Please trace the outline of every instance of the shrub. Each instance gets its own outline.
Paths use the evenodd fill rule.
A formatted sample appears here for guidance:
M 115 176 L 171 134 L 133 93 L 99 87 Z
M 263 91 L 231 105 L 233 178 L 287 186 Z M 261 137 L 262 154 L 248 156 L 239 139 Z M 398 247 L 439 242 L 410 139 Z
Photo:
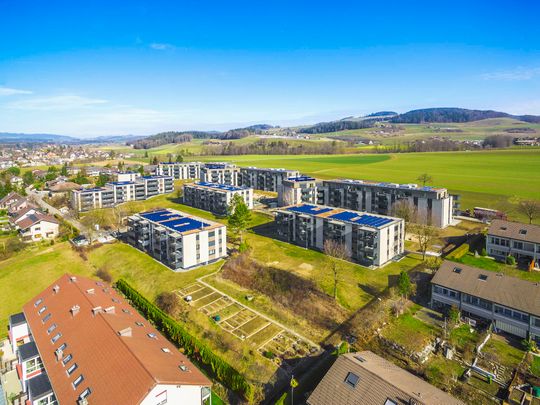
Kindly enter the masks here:
M 269 359 L 273 359 L 275 358 L 275 354 L 273 352 L 269 351 L 265 351 L 264 354 L 265 357 Z
M 537 350 L 537 346 L 535 341 L 530 339 L 525 339 L 521 342 L 524 350 L 528 352 L 533 352 Z
M 156 301 L 156 305 L 163 311 L 170 315 L 175 315 L 177 311 L 178 307 L 178 297 L 175 293 L 171 292 L 162 292 L 157 296 Z
M 481 256 L 485 257 L 486 255 L 487 257 L 487 250 L 484 248 L 482 248 L 481 252 Z
M 109 271 L 106 267 L 102 267 L 96 271 L 95 274 L 98 277 L 102 280 L 108 283 L 111 283 L 113 279 L 112 276 Z
M 223 385 L 245 397 L 248 401 L 252 402 L 255 395 L 255 387 L 247 381 L 245 377 L 230 365 L 218 356 L 204 343 L 190 334 L 181 324 L 174 320 L 134 289 L 125 280 L 121 279 L 115 285 L 146 318 L 150 320 L 167 338 L 178 346 L 183 348 L 185 353 L 193 362 L 197 364 Z
M 514 265 L 516 264 L 516 260 L 512 255 L 508 255 L 506 258 L 506 264 L 510 265 Z
M 470 245 L 465 243 L 460 246 L 450 253 L 447 257 L 450 259 L 458 260 L 460 259 L 468 253 L 469 253 Z

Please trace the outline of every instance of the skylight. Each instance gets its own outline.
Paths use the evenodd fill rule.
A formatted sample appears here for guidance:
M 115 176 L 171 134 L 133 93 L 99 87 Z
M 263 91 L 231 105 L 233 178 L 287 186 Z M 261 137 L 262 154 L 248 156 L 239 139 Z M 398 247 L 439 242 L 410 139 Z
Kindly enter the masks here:
M 82 374 L 78 376 L 73 382 L 73 385 L 75 389 L 84 379 L 84 376 Z
M 525 235 L 527 234 L 527 230 L 523 229 L 520 229 L 519 232 L 520 233 L 518 234 Z
M 61 333 L 57 333 L 51 340 L 52 343 L 55 343 L 62 335 Z
M 135 324 L 140 327 L 143 327 L 144 325 L 142 322 L 136 321 Z
M 397 403 L 391 399 L 389 398 L 387 398 L 384 404 L 385 405 L 397 405 Z
M 148 333 L 147 335 L 148 337 L 153 339 L 157 339 L 157 335 L 153 333 Z
M 48 308 L 45 306 L 43 306 L 38 312 L 39 316 L 40 315 Z
M 67 370 L 67 374 L 70 375 L 75 371 L 78 367 L 77 363 L 75 363 L 71 365 Z
M 460 274 L 462 271 L 462 269 L 457 267 L 456 266 L 453 270 L 454 273 Z
M 79 399 L 83 399 L 89 396 L 92 392 L 92 391 L 89 387 L 87 388 L 79 395 Z
M 63 365 L 65 366 L 68 362 L 72 360 L 73 357 L 72 354 L 70 354 L 66 356 L 62 361 Z
M 42 320 L 43 324 L 44 323 L 50 319 L 51 317 L 51 313 L 48 313 L 47 316 L 46 314 Z
M 347 384 L 353 388 L 356 386 L 359 380 L 359 376 L 351 372 L 349 372 L 346 377 L 345 382 Z
M 35 307 L 39 306 L 43 301 L 43 299 L 41 298 L 37 300 L 34 304 Z
M 486 281 L 488 277 L 487 275 L 483 274 L 481 274 L 478 278 L 480 279 L 478 280 L 485 281 Z
M 56 324 L 52 324 L 47 330 L 48 335 L 49 334 L 56 329 L 57 325 Z

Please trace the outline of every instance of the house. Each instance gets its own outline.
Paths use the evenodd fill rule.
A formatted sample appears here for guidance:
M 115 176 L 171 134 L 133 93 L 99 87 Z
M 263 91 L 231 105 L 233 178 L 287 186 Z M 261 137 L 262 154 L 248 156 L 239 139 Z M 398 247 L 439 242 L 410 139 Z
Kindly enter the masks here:
M 323 250 L 325 241 L 332 240 L 344 244 L 350 254 L 351 259 L 365 266 L 381 266 L 389 262 L 404 252 L 404 240 L 405 228 L 404 219 L 346 210 L 338 208 L 306 204 L 300 204 L 281 208 L 275 212 L 275 222 L 278 235 L 287 241 L 308 248 Z
M 513 256 L 516 260 L 528 266 L 532 263 L 536 269 L 540 269 L 540 226 L 538 225 L 507 221 L 498 219 L 494 219 L 491 224 L 487 233 L 486 242 L 486 250 L 488 255 L 498 259 L 503 260 L 509 255 Z
M 24 182 L 22 178 L 18 176 L 12 176 L 9 180 L 12 185 L 16 187 L 20 187 L 24 185 Z
M 22 199 L 24 198 L 21 195 L 16 192 L 11 192 L 1 199 L 0 200 L 0 209 L 2 209 L 7 210 L 12 203 Z
M 211 381 L 200 371 L 171 343 L 115 290 L 105 283 L 77 276 L 64 275 L 23 306 L 23 313 L 11 316 L 9 335 L 18 358 L 17 370 L 27 399 L 27 404 L 148 404 L 202 404 L 209 400 L 211 393 Z
M 187 205 L 211 212 L 217 215 L 226 215 L 228 210 L 229 205 L 234 195 L 240 195 L 243 199 L 249 209 L 253 209 L 253 189 L 248 187 L 232 186 L 224 184 L 200 182 L 184 184 L 183 188 L 184 192 L 183 199 L 183 203 Z
M 59 235 L 59 222 L 53 217 L 38 211 L 27 215 L 14 224 L 24 242 L 34 242 L 46 239 L 53 239 Z
M 33 173 L 34 178 L 39 179 L 45 178 L 48 173 L 46 170 L 34 169 L 36 170 L 32 170 L 32 175 Z
M 16 225 L 17 223 L 26 218 L 30 215 L 40 212 L 38 208 L 34 206 L 29 206 L 27 207 L 22 209 L 11 214 L 9 220 L 9 221 L 12 225 Z
M 278 192 L 282 186 L 283 181 L 289 178 L 301 176 L 299 172 L 295 170 L 291 170 L 280 168 L 268 168 L 246 167 L 241 167 L 238 176 L 238 185 L 264 191 Z
M 350 405 L 440 405 L 465 405 L 465 403 L 453 397 L 416 376 L 373 353 L 369 351 L 341 354 L 306 401 L 308 405 L 327 405 L 331 404 Z
M 35 204 L 28 200 L 27 198 L 19 196 L 19 197 L 10 201 L 6 208 L 7 208 L 8 214 L 12 215 L 26 208 L 31 207 L 36 207 Z
M 144 212 L 128 217 L 128 223 L 127 242 L 133 246 L 149 254 L 174 270 L 184 270 L 211 263 L 225 257 L 227 253 L 226 226 L 222 224 L 193 216 L 171 209 L 160 209 L 152 211 Z
M 462 316 L 493 324 L 496 329 L 524 338 L 533 339 L 540 343 L 540 284 L 514 277 L 461 264 L 448 261 L 444 261 L 431 281 L 432 296 L 430 305 L 435 309 L 446 312 L 452 305 L 461 310 Z
M 73 182 L 67 181 L 63 181 L 65 182 L 56 182 L 55 184 L 51 185 L 48 188 L 50 196 L 51 195 L 62 195 L 60 194 L 68 195 L 71 191 L 80 189 L 81 185 L 78 184 Z

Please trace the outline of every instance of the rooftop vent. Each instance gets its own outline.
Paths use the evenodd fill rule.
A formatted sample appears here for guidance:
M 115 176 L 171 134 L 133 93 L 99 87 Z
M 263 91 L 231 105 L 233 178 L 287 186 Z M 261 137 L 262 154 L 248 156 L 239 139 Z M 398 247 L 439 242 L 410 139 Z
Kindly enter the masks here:
M 60 286 L 59 285 L 55 285 L 53 288 L 53 292 L 56 294 L 59 292 L 60 288 Z
M 111 306 L 104 309 L 105 314 L 106 313 L 114 314 L 115 312 L 115 307 L 113 306 Z
M 501 226 L 500 229 L 504 231 L 508 229 L 507 228 L 506 226 Z
M 101 306 L 97 306 L 93 308 L 92 307 L 92 311 L 93 315 L 97 315 L 95 314 L 102 312 L 103 310 Z
M 118 335 L 121 336 L 131 337 L 132 335 L 132 328 L 130 327 L 128 327 L 123 329 L 119 331 L 118 330 Z
M 171 353 L 171 350 L 169 348 L 163 347 L 161 350 L 165 353 Z
M 94 294 L 95 292 L 94 288 L 90 288 L 92 289 L 88 289 L 86 290 L 87 294 Z
M 354 356 L 356 360 L 361 361 L 359 362 L 364 362 L 366 361 L 363 357 L 356 355 L 358 356 Z
M 184 372 L 190 371 L 189 370 L 187 366 L 182 364 L 182 365 L 179 366 L 179 369 Z
M 74 316 L 79 313 L 80 309 L 80 306 L 79 305 L 75 305 L 73 306 L 72 306 L 70 310 L 73 316 Z
M 71 282 L 75 283 L 77 281 L 77 277 L 75 276 L 71 276 L 70 279 Z
M 55 355 L 58 362 L 59 361 L 63 358 L 63 350 L 59 348 L 55 351 Z

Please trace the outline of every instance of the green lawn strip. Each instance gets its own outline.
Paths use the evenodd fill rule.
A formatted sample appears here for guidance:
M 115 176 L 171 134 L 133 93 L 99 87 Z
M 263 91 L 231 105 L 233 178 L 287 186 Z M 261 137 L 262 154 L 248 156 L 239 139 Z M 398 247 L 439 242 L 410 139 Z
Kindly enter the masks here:
M 539 356 L 535 356 L 533 355 L 532 359 L 532 363 L 530 369 L 531 373 L 540 378 L 540 358 Z
M 467 345 L 474 345 L 478 342 L 479 334 L 467 324 L 463 324 L 458 327 L 453 329 L 450 333 L 449 338 L 450 343 L 459 348 L 463 348 Z
M 466 370 L 461 364 L 454 360 L 450 360 L 440 356 L 435 356 L 427 363 L 425 373 L 427 378 L 430 383 L 441 388 L 447 388 L 448 382 L 459 378 Z
M 536 271 L 529 272 L 524 270 L 521 270 L 489 258 L 480 256 L 476 257 L 471 252 L 458 260 L 458 262 L 490 271 L 496 272 L 500 272 L 506 275 L 523 279 L 535 282 L 540 282 L 540 272 Z
M 516 368 L 520 364 L 523 359 L 525 352 L 522 350 L 507 342 L 497 335 L 493 335 L 488 341 L 484 347 L 483 346 L 482 352 L 491 354 L 495 356 L 501 364 L 510 369 Z

